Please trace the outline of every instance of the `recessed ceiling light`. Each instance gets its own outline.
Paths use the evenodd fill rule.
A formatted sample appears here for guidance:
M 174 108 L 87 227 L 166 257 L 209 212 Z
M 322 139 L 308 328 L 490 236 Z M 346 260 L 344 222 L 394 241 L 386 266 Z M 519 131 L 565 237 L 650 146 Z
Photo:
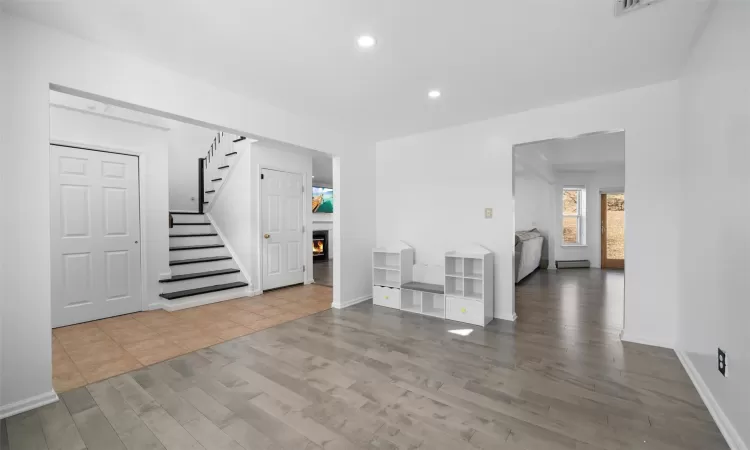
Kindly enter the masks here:
M 441 92 L 438 90 L 432 90 L 428 92 L 428 97 L 432 99 L 436 99 L 440 97 L 441 96 Z
M 370 35 L 362 35 L 357 39 L 357 43 L 360 48 L 363 49 L 368 49 L 374 47 L 376 43 L 376 41 L 374 37 Z

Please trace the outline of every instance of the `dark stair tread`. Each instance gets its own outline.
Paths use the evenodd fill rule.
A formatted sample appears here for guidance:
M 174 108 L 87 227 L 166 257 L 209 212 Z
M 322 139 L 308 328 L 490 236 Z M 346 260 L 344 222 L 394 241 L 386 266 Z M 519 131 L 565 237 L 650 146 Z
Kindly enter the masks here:
M 246 137 L 241 137 L 235 140 L 232 141 L 235 143 L 242 141 L 246 139 Z
M 171 300 L 207 293 L 216 292 L 225 290 L 248 286 L 248 283 L 242 282 L 236 282 L 225 284 L 199 288 L 160 294 L 160 297 Z
M 236 152 L 232 152 L 225 154 L 225 156 L 229 156 L 237 154 L 239 152 L 234 151 Z
M 192 225 L 197 226 L 207 226 L 212 225 L 209 223 L 173 223 L 173 225 L 183 225 L 188 226 Z
M 185 246 L 171 247 L 168 249 L 171 251 L 194 250 L 201 249 L 220 248 L 225 246 L 222 244 L 208 244 L 206 245 Z
M 199 212 L 180 212 L 170 211 L 170 214 L 179 215 L 202 215 L 205 213 Z
M 210 191 L 205 191 L 205 193 L 215 193 L 215 190 L 208 190 Z
M 218 181 L 220 181 L 224 178 L 218 178 L 210 180 L 213 182 Z
M 238 269 L 221 269 L 223 270 L 218 270 L 195 273 L 180 275 L 176 275 L 171 277 L 171 278 L 160 280 L 160 283 L 167 283 L 180 281 L 194 279 L 217 276 L 228 274 L 238 273 L 241 271 Z
M 218 233 L 208 233 L 206 234 L 194 234 L 174 235 L 169 235 L 170 238 L 194 237 L 209 237 L 218 236 Z
M 225 166 L 218 167 L 218 169 L 224 169 L 229 168 L 229 165 L 225 165 Z
M 170 261 L 170 266 L 190 264 L 197 263 L 210 262 L 226 260 L 230 260 L 233 258 L 230 256 L 217 256 L 215 257 L 211 257 L 191 259 L 180 260 Z

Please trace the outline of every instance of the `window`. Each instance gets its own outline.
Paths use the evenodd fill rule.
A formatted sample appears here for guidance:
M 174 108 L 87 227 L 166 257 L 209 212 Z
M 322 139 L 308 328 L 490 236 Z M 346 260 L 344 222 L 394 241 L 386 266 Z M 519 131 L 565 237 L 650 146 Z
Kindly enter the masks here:
M 562 245 L 585 245 L 585 189 L 577 187 L 567 187 L 563 189 L 563 203 L 562 232 L 563 236 Z

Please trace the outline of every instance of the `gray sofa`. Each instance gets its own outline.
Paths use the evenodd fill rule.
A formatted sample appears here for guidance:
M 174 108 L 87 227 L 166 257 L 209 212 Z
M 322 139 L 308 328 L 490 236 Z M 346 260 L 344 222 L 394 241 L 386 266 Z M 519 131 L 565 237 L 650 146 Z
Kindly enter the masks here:
M 544 242 L 544 237 L 536 228 L 528 231 L 516 231 L 515 236 L 515 264 L 516 284 L 530 274 L 540 266 L 543 246 Z

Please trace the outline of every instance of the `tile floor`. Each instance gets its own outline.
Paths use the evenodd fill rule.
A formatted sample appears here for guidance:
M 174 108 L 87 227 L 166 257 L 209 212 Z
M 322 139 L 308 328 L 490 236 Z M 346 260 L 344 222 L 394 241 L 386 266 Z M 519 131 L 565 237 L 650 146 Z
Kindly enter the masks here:
M 53 368 L 53 386 L 58 393 L 67 391 L 226 341 L 331 308 L 332 289 L 326 286 L 308 285 L 277 290 L 255 297 L 243 298 L 172 312 L 157 310 L 126 315 L 54 329 L 52 340 Z

